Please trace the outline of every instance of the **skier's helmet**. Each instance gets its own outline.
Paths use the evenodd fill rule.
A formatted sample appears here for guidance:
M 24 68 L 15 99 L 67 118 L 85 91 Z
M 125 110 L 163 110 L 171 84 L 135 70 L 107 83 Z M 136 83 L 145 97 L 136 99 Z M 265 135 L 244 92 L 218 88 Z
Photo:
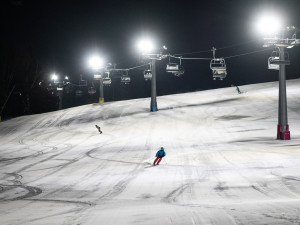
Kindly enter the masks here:
M 164 150 L 164 147 L 161 147 L 161 150 Z

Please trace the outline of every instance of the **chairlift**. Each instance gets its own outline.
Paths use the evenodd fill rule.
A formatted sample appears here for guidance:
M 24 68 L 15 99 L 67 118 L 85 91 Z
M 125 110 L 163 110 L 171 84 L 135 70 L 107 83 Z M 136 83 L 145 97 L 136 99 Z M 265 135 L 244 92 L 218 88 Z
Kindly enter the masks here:
M 87 86 L 87 81 L 82 79 L 82 75 L 80 75 L 81 78 L 79 82 L 79 86 Z
M 124 84 L 129 84 L 131 80 L 130 76 L 126 75 L 122 75 L 121 78 L 121 83 Z
M 169 72 L 175 74 L 184 74 L 184 70 L 183 66 L 177 63 L 168 63 L 166 66 L 166 72 Z
M 96 80 L 100 80 L 102 76 L 101 74 L 94 74 L 94 79 Z
M 175 73 L 173 73 L 175 76 L 179 77 L 184 74 L 184 70 L 181 70 Z
M 87 81 L 86 80 L 83 80 L 79 81 L 79 86 L 87 86 Z
M 126 74 L 124 76 L 124 73 L 121 77 L 121 84 L 129 84 L 131 80 L 130 76 L 128 74 L 128 70 L 125 70 Z
M 76 91 L 76 95 L 77 97 L 81 97 L 83 93 L 81 89 L 77 89 Z
M 144 79 L 147 80 L 151 80 L 152 78 L 152 70 L 145 70 L 144 73 Z
M 93 87 L 89 87 L 88 92 L 91 96 L 92 95 L 96 93 L 96 89 L 92 86 Z
M 69 86 L 71 85 L 66 85 L 65 88 L 65 92 L 68 94 L 70 94 L 72 90 L 73 89 Z
M 223 58 L 215 58 L 211 60 L 210 65 L 210 69 L 212 70 L 213 74 L 213 79 L 216 80 L 217 78 L 221 80 L 222 80 L 226 77 L 227 73 L 225 61 Z
M 219 80 L 223 80 L 227 75 L 227 72 L 225 60 L 224 58 L 215 58 L 215 54 L 216 48 L 213 47 L 211 51 L 213 52 L 213 59 L 211 59 L 210 64 L 210 68 L 212 71 L 213 75 L 213 79 L 216 80 L 218 78 Z
M 273 51 L 271 55 L 272 56 L 268 58 L 268 69 L 272 69 L 279 70 L 279 65 L 290 65 L 289 55 L 287 51 L 286 53 L 285 51 L 284 58 L 282 61 L 279 56 L 279 52 L 277 51 Z
M 108 86 L 110 86 L 112 82 L 110 77 L 106 77 L 104 78 L 103 79 L 103 85 Z
M 177 72 L 179 69 L 179 64 L 175 63 L 168 63 L 166 66 L 166 72 L 172 72 L 170 73 Z
M 166 72 L 168 72 L 172 73 L 176 76 L 182 76 L 180 75 L 184 74 L 184 69 L 182 65 L 181 64 L 181 57 L 180 60 L 180 64 L 176 63 L 173 63 L 169 62 L 166 66 Z
M 279 70 L 279 64 L 274 64 L 274 61 L 279 60 L 279 57 L 269 57 L 268 60 L 268 69 Z
M 80 73 L 80 79 L 79 84 L 80 88 L 82 86 L 86 87 L 87 85 L 87 81 L 82 79 L 82 75 Z
M 271 56 L 268 59 L 268 69 L 279 70 L 279 64 L 275 64 L 274 61 L 278 61 L 279 59 L 279 52 L 277 51 L 272 51 L 272 52 Z

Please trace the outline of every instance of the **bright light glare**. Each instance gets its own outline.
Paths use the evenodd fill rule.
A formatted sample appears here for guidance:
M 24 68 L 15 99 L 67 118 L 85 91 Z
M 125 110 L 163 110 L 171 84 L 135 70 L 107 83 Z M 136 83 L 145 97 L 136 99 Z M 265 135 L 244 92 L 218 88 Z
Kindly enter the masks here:
M 144 40 L 139 41 L 137 45 L 138 49 L 142 52 L 147 53 L 152 52 L 150 51 L 154 50 L 154 45 L 150 40 L 146 39 Z
M 55 81 L 58 80 L 58 76 L 56 74 L 52 74 L 51 79 Z
M 65 80 L 69 80 L 69 77 L 67 76 L 65 76 Z
M 102 59 L 98 56 L 93 56 L 89 59 L 88 63 L 91 68 L 95 70 L 102 68 L 104 66 L 104 62 L 103 59 Z
M 281 19 L 276 16 L 271 15 L 265 16 L 264 16 L 259 19 L 256 24 L 256 28 L 259 33 L 266 35 L 274 35 L 278 33 L 282 27 L 281 21 L 279 20 Z

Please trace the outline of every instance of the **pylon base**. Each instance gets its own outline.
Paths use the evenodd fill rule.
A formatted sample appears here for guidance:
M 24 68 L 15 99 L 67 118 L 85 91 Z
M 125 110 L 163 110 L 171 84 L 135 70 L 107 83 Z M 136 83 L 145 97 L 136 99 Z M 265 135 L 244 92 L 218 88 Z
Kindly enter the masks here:
M 282 127 L 284 127 L 280 124 L 278 124 L 277 127 L 277 139 L 280 140 L 290 140 L 290 136 L 289 125 L 287 124 L 286 126 L 286 130 L 283 130 L 282 132 Z
M 99 97 L 99 103 L 104 103 L 104 98 Z

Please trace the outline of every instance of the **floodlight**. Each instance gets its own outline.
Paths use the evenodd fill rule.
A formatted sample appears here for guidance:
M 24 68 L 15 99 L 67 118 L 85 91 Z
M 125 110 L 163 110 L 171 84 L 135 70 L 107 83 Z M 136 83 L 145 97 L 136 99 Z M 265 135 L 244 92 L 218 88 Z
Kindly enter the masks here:
M 54 73 L 53 75 L 52 73 L 51 80 L 56 81 L 58 80 L 58 76 Z
M 139 41 L 137 45 L 137 46 L 140 51 L 144 53 L 148 53 L 154 50 L 154 45 L 152 41 L 148 39 L 144 39 L 144 40 Z
M 97 70 L 103 67 L 104 66 L 104 62 L 103 59 L 96 55 L 95 55 L 91 57 L 90 56 L 88 63 L 91 68 L 95 70 Z
M 67 76 L 65 76 L 65 80 L 69 80 L 69 77 Z
M 282 24 L 281 20 L 278 16 L 272 15 L 266 15 L 259 18 L 256 23 L 256 30 L 260 33 L 266 35 L 277 35 L 282 28 Z

